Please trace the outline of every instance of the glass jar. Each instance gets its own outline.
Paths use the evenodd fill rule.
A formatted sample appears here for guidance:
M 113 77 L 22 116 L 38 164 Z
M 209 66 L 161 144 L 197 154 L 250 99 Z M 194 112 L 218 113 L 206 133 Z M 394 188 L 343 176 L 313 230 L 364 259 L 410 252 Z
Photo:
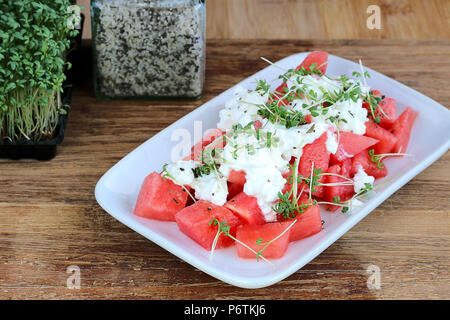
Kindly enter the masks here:
M 171 98 L 197 98 L 201 96 L 203 89 L 205 73 L 205 18 L 206 12 L 204 0 L 91 0 L 93 57 L 94 59 L 94 84 L 96 96 L 105 99 L 130 99 L 137 98 L 148 99 Z

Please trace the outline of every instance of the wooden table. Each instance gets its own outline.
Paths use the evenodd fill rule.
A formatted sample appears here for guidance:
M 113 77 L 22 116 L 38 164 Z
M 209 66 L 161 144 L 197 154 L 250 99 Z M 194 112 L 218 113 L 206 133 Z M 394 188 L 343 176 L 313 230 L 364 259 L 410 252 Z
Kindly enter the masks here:
M 231 0 L 213 1 L 207 0 L 206 5 L 206 36 L 211 39 L 318 39 L 322 40 L 351 39 L 450 39 L 450 28 L 445 27 L 448 23 L 448 12 L 450 12 L 450 1 L 446 0 L 301 0 Z M 368 29 L 367 20 L 374 12 L 366 10 L 373 5 L 377 5 L 380 9 L 381 29 Z M 86 22 L 83 34 L 83 38 L 91 38 L 91 24 L 89 12 L 89 7 L 90 0 L 78 0 L 77 3 L 83 6 L 86 17 Z
M 119 223 L 99 207 L 94 197 L 94 187 L 101 175 L 134 148 L 182 116 L 266 65 L 259 56 L 275 61 L 293 53 L 315 49 L 326 50 L 333 54 L 354 60 L 362 57 L 366 65 L 420 91 L 446 106 L 450 106 L 450 41 L 212 41 L 207 43 L 207 65 L 205 94 L 201 100 L 192 102 L 107 102 L 94 99 L 87 56 L 82 67 L 78 66 L 84 75 L 75 91 L 65 139 L 56 158 L 49 162 L 0 160 L 2 190 L 0 194 L 0 298 L 51 299 L 71 298 L 102 299 L 116 298 L 195 299 L 303 299 L 450 298 L 449 232 L 450 160 L 449 152 L 397 192 L 308 265 L 283 281 L 270 287 L 256 290 L 245 290 L 225 284 L 201 272 Z M 75 264 L 81 269 L 81 289 L 68 289 L 66 268 Z M 379 266 L 381 273 L 381 289 L 369 290 L 367 284 L 369 265 Z

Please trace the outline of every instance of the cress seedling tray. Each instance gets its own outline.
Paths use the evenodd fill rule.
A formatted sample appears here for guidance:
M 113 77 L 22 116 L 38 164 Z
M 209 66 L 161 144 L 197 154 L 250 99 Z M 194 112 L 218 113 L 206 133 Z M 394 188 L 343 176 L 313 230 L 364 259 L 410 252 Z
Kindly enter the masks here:
M 29 158 L 39 160 L 50 160 L 56 156 L 57 146 L 63 142 L 65 132 L 70 108 L 74 83 L 74 74 L 73 72 L 75 57 L 81 46 L 81 39 L 84 22 L 84 15 L 81 15 L 80 31 L 75 39 L 75 43 L 73 48 L 67 57 L 67 61 L 72 64 L 72 69 L 65 71 L 66 79 L 63 85 L 62 102 L 63 108 L 66 112 L 65 114 L 59 116 L 58 124 L 56 128 L 52 139 L 45 140 L 36 142 L 32 141 L 27 141 L 19 143 L 13 143 L 7 139 L 0 139 L 0 158 L 8 158 L 14 160 L 18 160 L 24 158 Z

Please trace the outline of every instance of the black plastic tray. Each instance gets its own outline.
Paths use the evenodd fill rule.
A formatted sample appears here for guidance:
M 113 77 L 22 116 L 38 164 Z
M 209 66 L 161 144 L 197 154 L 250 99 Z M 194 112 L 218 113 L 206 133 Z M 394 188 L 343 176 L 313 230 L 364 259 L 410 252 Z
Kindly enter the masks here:
M 41 160 L 50 160 L 56 156 L 57 146 L 62 143 L 64 138 L 70 107 L 65 107 L 66 114 L 60 115 L 58 124 L 55 130 L 54 138 L 38 142 L 28 141 L 21 143 L 13 144 L 9 139 L 0 139 L 0 158 L 7 158 L 15 160 L 26 158 Z M 79 51 L 81 44 L 81 39 L 84 22 L 84 16 L 82 16 L 80 32 L 75 39 L 75 44 L 73 50 L 67 55 L 67 61 L 72 62 L 72 68 L 66 72 L 66 79 L 63 85 L 62 102 L 63 105 L 70 106 L 71 102 L 74 83 L 73 69 L 77 67 L 75 64 L 75 54 Z

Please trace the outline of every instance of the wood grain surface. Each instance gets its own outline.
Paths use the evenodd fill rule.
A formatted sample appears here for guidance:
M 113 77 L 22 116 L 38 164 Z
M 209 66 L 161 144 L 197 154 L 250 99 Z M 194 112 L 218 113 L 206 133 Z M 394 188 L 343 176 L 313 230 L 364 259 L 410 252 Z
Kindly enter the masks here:
M 0 299 L 286 299 L 446 299 L 450 298 L 450 230 L 449 226 L 450 188 L 450 154 L 446 154 L 393 195 L 357 225 L 305 267 L 279 283 L 263 289 L 247 290 L 228 285 L 194 268 L 121 224 L 100 208 L 94 197 L 94 185 L 107 170 L 128 153 L 159 131 L 231 86 L 267 65 L 258 57 L 263 56 L 274 61 L 294 53 L 316 49 L 326 50 L 335 55 L 354 60 L 362 57 L 366 65 L 420 91 L 446 106 L 450 106 L 450 41 L 209 41 L 207 45 L 207 62 L 205 94 L 201 100 L 191 102 L 99 101 L 93 95 L 88 48 L 84 48 L 83 65 L 76 67 L 82 75 L 75 90 L 65 139 L 56 158 L 48 162 L 0 160 L 1 175 L 0 210 Z M 68 289 L 66 268 L 75 264 L 81 268 L 81 289 Z M 366 271 L 369 265 L 379 266 L 381 273 L 381 289 L 368 290 L 367 283 L 369 275 Z
M 446 0 L 206 0 L 207 15 L 206 20 L 206 34 L 209 39 L 319 39 L 323 40 L 346 39 L 450 39 L 450 1 Z M 381 24 L 381 29 L 368 29 L 366 21 L 372 13 L 367 13 L 367 8 L 371 5 L 376 5 L 380 8 Z M 84 6 L 84 12 L 88 17 L 86 27 L 84 31 L 84 38 L 90 38 L 89 0 L 78 0 L 78 3 Z

